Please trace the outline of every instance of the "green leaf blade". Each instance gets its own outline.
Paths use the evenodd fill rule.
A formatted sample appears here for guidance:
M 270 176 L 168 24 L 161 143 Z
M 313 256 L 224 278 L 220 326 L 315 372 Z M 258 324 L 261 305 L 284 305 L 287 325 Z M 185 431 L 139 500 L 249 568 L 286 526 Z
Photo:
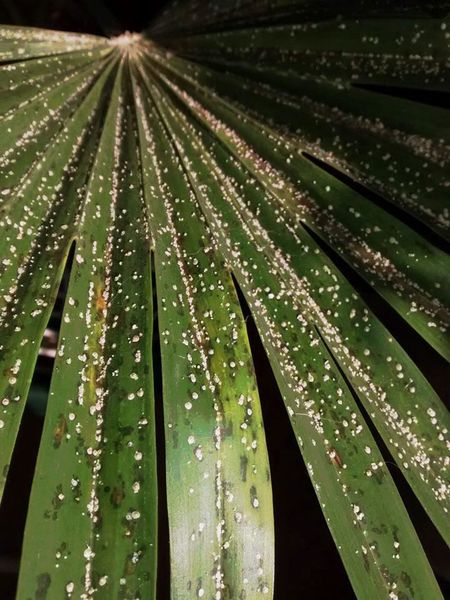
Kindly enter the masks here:
M 20 580 L 18 598 L 27 598 L 35 593 L 37 581 L 47 576 L 49 594 L 53 597 L 80 596 L 105 598 L 116 597 L 156 597 L 157 504 L 152 363 L 152 289 L 147 228 L 140 189 L 139 167 L 132 124 L 124 112 L 129 100 L 121 65 L 118 72 L 88 189 L 85 207 L 78 226 L 75 260 L 64 313 L 63 324 L 32 496 L 32 506 L 28 519 L 22 560 L 31 566 Z M 143 256 L 147 256 L 147 269 L 141 270 Z M 63 466 L 63 472 L 54 469 L 55 462 Z M 46 544 L 35 544 L 45 536 Z
M 202 216 L 154 108 L 145 110 L 141 95 L 137 92 L 138 111 L 141 130 L 146 191 L 155 246 L 155 264 L 158 296 L 163 376 L 169 525 L 171 546 L 172 598 L 203 597 L 236 598 L 243 595 L 249 599 L 270 597 L 273 592 L 273 522 L 269 467 L 255 378 L 243 320 L 231 278 L 216 255 Z M 160 164 L 155 156 L 164 157 Z
M 198 132 L 180 128 L 181 116 L 175 119 L 166 100 L 164 112 L 171 127 L 172 137 L 188 152 L 192 143 L 188 167 L 196 173 L 196 191 L 225 258 L 230 264 L 247 298 L 279 383 L 290 417 L 322 507 L 358 596 L 370 598 L 377 594 L 387 598 L 392 594 L 414 594 L 424 598 L 441 596 L 402 503 L 366 425 L 343 380 L 328 360 L 329 354 L 314 326 L 309 325 L 307 316 L 291 284 L 286 286 L 276 261 L 262 252 L 262 246 L 252 247 L 250 232 L 243 222 L 251 224 L 251 217 L 230 217 L 236 209 L 230 185 L 224 185 L 225 177 L 201 149 Z M 400 561 L 392 550 L 398 544 L 409 548 Z M 413 577 L 417 570 L 428 573 L 426 581 Z M 409 583 L 402 582 L 402 571 L 408 572 Z M 300 329 L 289 328 L 288 323 L 300 322 Z M 385 495 L 386 500 L 381 504 L 378 499 Z M 216 187 L 221 179 L 224 187 Z

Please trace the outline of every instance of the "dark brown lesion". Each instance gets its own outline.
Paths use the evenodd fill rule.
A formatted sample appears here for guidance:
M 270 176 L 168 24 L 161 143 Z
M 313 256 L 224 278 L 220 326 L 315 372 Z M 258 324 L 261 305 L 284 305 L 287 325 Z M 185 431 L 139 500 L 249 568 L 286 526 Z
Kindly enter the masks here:
M 44 600 L 47 598 L 47 594 L 51 583 L 51 578 L 49 573 L 42 573 L 37 576 L 37 585 L 35 593 L 35 600 Z
M 97 312 L 100 316 L 103 316 L 103 311 L 107 309 L 107 304 L 104 295 L 105 289 L 102 285 L 98 285 L 96 289 L 95 302 L 95 308 Z
M 240 456 L 240 475 L 241 481 L 245 482 L 247 478 L 247 474 L 248 460 L 247 456 L 244 454 Z
M 60 413 L 57 424 L 53 432 L 53 447 L 56 449 L 60 447 L 62 441 L 66 434 L 68 429 L 67 426 L 67 421 L 64 414 Z
M 331 463 L 332 464 L 337 468 L 342 469 L 343 465 L 343 461 L 341 456 L 334 447 L 330 447 L 327 451 L 328 456 Z
M 122 480 L 112 489 L 110 496 L 110 501 L 112 505 L 116 508 L 120 506 L 126 496 Z

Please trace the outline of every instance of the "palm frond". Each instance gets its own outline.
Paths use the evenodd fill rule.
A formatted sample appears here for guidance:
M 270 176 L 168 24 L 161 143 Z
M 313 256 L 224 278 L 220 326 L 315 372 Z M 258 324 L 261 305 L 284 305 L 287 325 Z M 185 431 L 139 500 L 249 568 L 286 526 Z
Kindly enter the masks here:
M 145 35 L 125 34 L 114 39 L 14 27 L 0 29 L 0 222 L 1 226 L 0 359 L 1 366 L 0 451 L 3 487 L 40 345 L 72 247 L 74 255 L 25 534 L 18 598 L 156 598 L 158 501 L 156 459 L 155 401 L 163 404 L 172 598 L 271 598 L 274 590 L 274 529 L 269 460 L 257 383 L 237 285 L 248 303 L 278 383 L 301 452 L 327 522 L 358 598 L 442 598 L 436 580 L 371 429 L 377 432 L 442 536 L 449 541 L 448 413 L 438 396 L 404 349 L 369 308 L 333 259 L 334 253 L 369 284 L 428 344 L 449 361 L 450 285 L 448 189 L 449 131 L 447 110 L 410 99 L 409 89 L 448 92 L 448 23 L 414 4 L 384 16 L 391 3 L 381 2 L 362 20 L 353 4 L 339 19 L 329 18 L 332 5 L 280 0 L 266 3 L 232 2 L 202 12 L 199 2 L 175 3 Z M 160 337 L 163 397 L 154 396 L 153 335 Z

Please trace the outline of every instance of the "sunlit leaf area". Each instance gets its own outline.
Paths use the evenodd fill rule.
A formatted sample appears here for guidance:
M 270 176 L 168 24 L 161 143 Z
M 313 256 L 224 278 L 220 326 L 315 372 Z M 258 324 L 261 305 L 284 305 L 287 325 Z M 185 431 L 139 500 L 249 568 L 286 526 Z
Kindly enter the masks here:
M 138 1 L 4 0 L 0 2 L 0 164 L 0 492 L 5 491 L 0 516 L 0 600 L 289 600 L 293 599 L 438 600 L 450 593 L 449 447 L 450 273 L 450 5 L 448 1 L 180 0 L 140 7 Z

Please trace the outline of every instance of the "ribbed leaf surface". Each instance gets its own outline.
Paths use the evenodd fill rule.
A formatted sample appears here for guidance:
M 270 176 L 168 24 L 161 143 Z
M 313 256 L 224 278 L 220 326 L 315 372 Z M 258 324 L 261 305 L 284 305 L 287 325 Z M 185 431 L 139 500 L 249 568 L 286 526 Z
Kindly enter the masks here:
M 427 599 L 443 597 L 370 428 L 376 430 L 427 512 L 445 538 L 449 541 L 448 412 L 417 366 L 369 308 L 332 258 L 335 253 L 443 357 L 450 360 L 450 285 L 448 189 L 449 138 L 448 115 L 444 109 L 406 99 L 398 87 L 448 92 L 448 24 L 415 4 L 393 10 L 389 1 L 369 5 L 365 19 L 351 2 L 340 19 L 331 19 L 333 4 L 279 0 L 268 2 L 176 2 L 147 33 L 155 39 L 129 33 L 114 39 L 10 27 L 0 28 L 0 255 L 0 460 L 4 484 L 39 349 L 65 267 L 70 269 L 70 278 L 26 528 L 18 599 L 156 598 L 158 496 L 156 467 L 155 400 L 163 406 L 167 494 L 170 540 L 172 598 L 245 599 L 274 597 L 274 538 L 271 482 L 262 411 L 245 324 L 235 285 L 239 285 L 251 310 L 278 383 L 299 446 L 327 522 L 358 598 Z M 160 340 L 163 398 L 154 396 L 153 338 Z

